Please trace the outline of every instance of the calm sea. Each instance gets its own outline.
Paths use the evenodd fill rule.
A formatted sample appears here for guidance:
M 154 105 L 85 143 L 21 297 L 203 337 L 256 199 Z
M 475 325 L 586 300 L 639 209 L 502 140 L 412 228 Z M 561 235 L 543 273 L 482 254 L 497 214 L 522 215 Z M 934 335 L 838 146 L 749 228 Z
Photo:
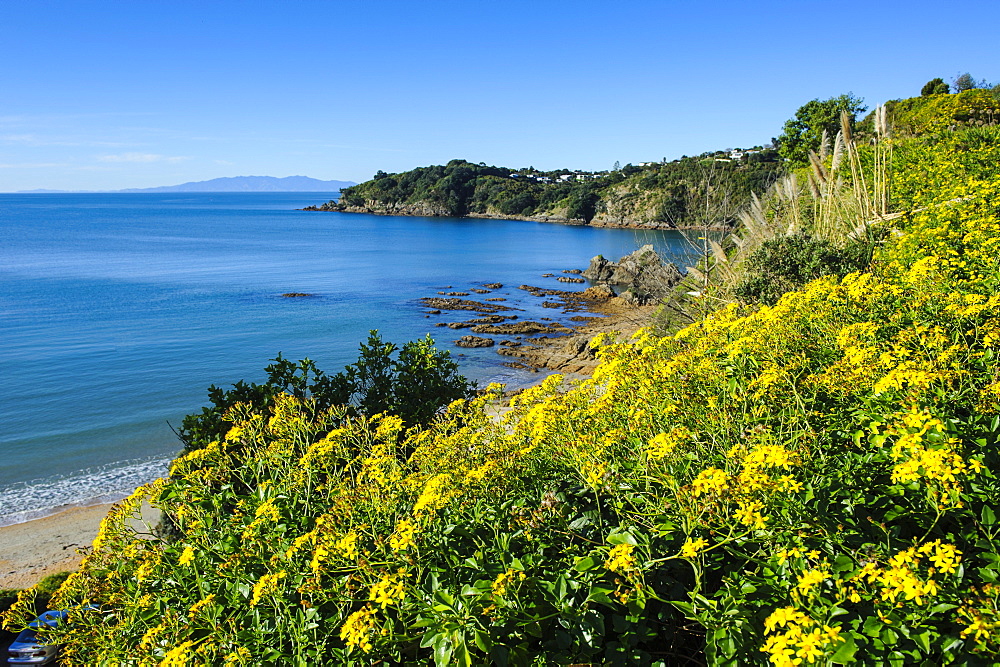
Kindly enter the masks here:
M 451 345 L 462 332 L 433 326 L 437 321 L 454 321 L 469 313 L 425 317 L 418 298 L 499 281 L 506 286 L 491 296 L 506 296 L 522 318 L 564 317 L 516 287 L 522 284 L 572 288 L 540 274 L 584 267 L 597 253 L 616 259 L 647 242 L 678 256 L 686 245 L 677 233 L 652 234 L 528 222 L 375 216 L 295 211 L 331 197 L 317 193 L 200 194 L 0 194 L 0 526 L 44 515 L 61 506 L 109 501 L 160 475 L 179 446 L 171 427 L 204 404 L 208 385 L 264 380 L 263 368 L 279 352 L 291 360 L 309 357 L 331 374 L 357 358 L 357 345 L 372 328 L 397 345 L 429 333 L 456 356 L 468 378 L 523 385 L 531 376 L 505 367 L 494 349 L 462 350 Z M 282 298 L 285 292 L 311 293 L 310 298 Z

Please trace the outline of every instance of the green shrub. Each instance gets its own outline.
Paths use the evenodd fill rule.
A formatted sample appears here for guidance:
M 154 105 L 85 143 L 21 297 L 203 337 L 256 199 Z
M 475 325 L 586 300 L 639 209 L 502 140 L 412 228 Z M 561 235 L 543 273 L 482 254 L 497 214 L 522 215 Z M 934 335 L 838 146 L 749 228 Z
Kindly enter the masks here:
M 768 240 L 748 258 L 747 274 L 734 290 L 735 295 L 747 302 L 774 305 L 783 294 L 800 288 L 812 280 L 826 276 L 842 277 L 852 272 L 865 269 L 870 263 L 873 245 L 857 242 L 841 248 L 823 239 L 816 239 L 800 233 Z

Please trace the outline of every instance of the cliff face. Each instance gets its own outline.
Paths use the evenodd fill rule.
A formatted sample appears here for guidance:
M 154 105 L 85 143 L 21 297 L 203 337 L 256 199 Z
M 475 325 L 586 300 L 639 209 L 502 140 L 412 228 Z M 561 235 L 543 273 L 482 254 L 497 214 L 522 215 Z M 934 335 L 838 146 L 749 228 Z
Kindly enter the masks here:
M 663 229 L 677 228 L 674 222 L 666 219 L 663 212 L 666 194 L 663 190 L 652 190 L 644 189 L 634 182 L 625 182 L 609 188 L 605 191 L 596 207 L 596 213 L 590 224 L 601 227 L 619 227 Z

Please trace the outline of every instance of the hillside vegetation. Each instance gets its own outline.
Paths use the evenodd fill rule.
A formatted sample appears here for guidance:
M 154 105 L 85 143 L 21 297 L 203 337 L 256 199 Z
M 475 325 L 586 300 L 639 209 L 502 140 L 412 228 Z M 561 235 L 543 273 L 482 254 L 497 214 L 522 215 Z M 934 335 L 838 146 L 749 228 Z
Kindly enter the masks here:
M 990 665 L 1000 660 L 1000 451 L 1000 368 L 1000 129 L 954 126 L 933 97 L 900 103 L 900 122 L 926 122 L 915 136 L 887 137 L 884 116 L 872 120 L 880 141 L 810 158 L 816 186 L 760 199 L 742 221 L 740 242 L 714 254 L 718 269 L 763 226 L 847 240 L 857 228 L 853 215 L 877 214 L 862 230 L 875 249 L 866 269 L 816 279 L 764 306 L 723 299 L 725 284 L 705 275 L 703 301 L 713 312 L 673 335 L 600 340 L 602 363 L 593 377 L 566 390 L 557 375 L 519 396 L 499 422 L 488 411 L 494 395 L 456 401 L 431 425 L 407 430 L 394 415 L 349 418 L 292 394 L 276 393 L 266 408 L 235 405 L 226 435 L 177 459 L 167 479 L 142 488 L 111 512 L 83 566 L 59 589 L 54 604 L 78 610 L 53 639 L 66 642 L 69 664 L 436 664 L 440 665 L 735 664 Z M 147 539 L 127 527 L 144 498 L 163 510 L 179 529 L 169 540 Z M 9 625 L 26 621 L 29 592 L 7 617 Z M 854 209 L 833 200 L 848 189 L 868 205 Z M 806 221 L 798 231 L 782 215 Z
M 729 219 L 722 219 L 721 224 L 732 222 L 738 205 L 746 202 L 751 192 L 764 190 L 773 182 L 782 167 L 775 150 L 758 149 L 752 152 L 739 152 L 735 158 L 728 152 L 718 152 L 667 162 L 625 167 L 608 172 L 538 171 L 531 168 L 518 170 L 454 160 L 443 166 L 424 167 L 398 174 L 380 173 L 372 180 L 343 190 L 339 202 L 325 205 L 325 209 L 394 214 L 457 216 L 473 215 L 548 219 L 614 226 L 684 227 L 699 223 L 698 215 L 703 210 L 706 188 L 722 188 L 732 210 Z

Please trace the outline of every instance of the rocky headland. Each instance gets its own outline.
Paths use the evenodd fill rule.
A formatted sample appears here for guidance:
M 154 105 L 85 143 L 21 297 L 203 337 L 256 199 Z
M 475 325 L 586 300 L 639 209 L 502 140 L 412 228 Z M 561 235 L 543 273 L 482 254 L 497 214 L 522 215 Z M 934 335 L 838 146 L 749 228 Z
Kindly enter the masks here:
M 468 212 L 462 215 L 456 215 L 446 207 L 426 201 L 416 203 L 386 202 L 372 200 L 361 205 L 353 205 L 332 201 L 321 204 L 304 207 L 301 211 L 318 211 L 348 213 L 360 213 L 385 216 L 430 217 L 453 217 L 541 222 L 608 228 L 656 230 L 674 230 L 693 229 L 697 226 L 680 224 L 656 218 L 653 210 L 638 210 L 629 212 L 613 210 L 599 213 L 589 220 L 554 213 L 541 215 L 510 215 L 492 211 L 484 213 Z M 727 229 L 729 227 L 722 226 L 709 228 L 713 230 Z
M 627 336 L 648 323 L 657 305 L 684 276 L 674 264 L 662 261 L 650 244 L 614 262 L 600 256 L 592 258 L 587 269 L 565 269 L 559 278 L 573 276 L 573 282 L 591 282 L 586 289 L 577 291 L 523 284 L 516 288 L 541 301 L 541 307 L 561 311 L 562 318 L 523 319 L 513 311 L 518 309 L 496 303 L 506 297 L 490 297 L 481 301 L 454 297 L 426 297 L 420 300 L 429 315 L 443 315 L 449 312 L 473 312 L 476 316 L 449 322 L 441 321 L 435 326 L 471 332 L 453 341 L 456 346 L 466 348 L 495 347 L 498 354 L 508 358 L 504 365 L 537 370 L 544 369 L 574 374 L 590 374 L 597 365 L 597 359 L 589 343 L 596 334 L 615 331 Z M 503 287 L 502 283 L 484 283 L 470 290 L 484 295 Z

